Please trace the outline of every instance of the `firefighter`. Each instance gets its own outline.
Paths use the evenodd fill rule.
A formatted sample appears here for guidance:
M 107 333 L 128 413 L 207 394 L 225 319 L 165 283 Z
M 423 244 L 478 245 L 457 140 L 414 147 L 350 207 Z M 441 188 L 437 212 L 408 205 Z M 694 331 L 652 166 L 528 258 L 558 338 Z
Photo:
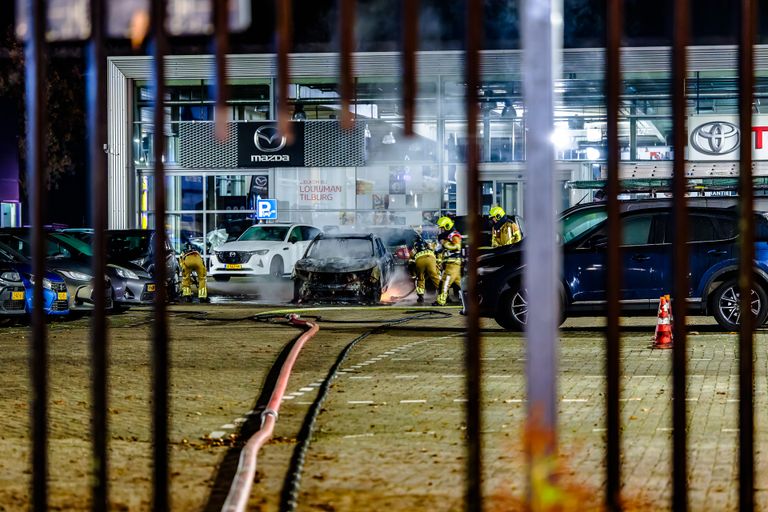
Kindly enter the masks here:
M 437 224 L 439 231 L 438 239 L 440 255 L 443 267 L 443 271 L 438 291 L 437 300 L 432 304 L 438 306 L 443 306 L 447 303 L 448 293 L 452 284 L 459 284 L 461 276 L 461 235 L 457 230 L 453 229 L 454 223 L 450 218 L 445 216 L 438 219 Z
M 514 244 L 520 242 L 522 237 L 520 230 L 517 224 L 514 220 L 507 216 L 504 210 L 499 206 L 493 206 L 489 212 L 489 218 L 492 224 L 492 247 L 497 247 Z
M 206 274 L 206 268 L 204 260 L 201 254 L 189 244 L 187 244 L 185 252 L 179 257 L 182 274 L 182 301 L 191 300 L 193 295 L 191 286 L 192 284 L 192 272 L 196 273 L 198 285 L 198 297 L 200 302 L 210 302 L 207 295 Z
M 432 247 L 419 235 L 414 243 L 409 260 L 409 267 L 416 279 L 416 283 L 417 303 L 423 303 L 425 290 L 426 279 L 428 278 L 435 288 L 439 293 L 440 277 L 436 256 Z

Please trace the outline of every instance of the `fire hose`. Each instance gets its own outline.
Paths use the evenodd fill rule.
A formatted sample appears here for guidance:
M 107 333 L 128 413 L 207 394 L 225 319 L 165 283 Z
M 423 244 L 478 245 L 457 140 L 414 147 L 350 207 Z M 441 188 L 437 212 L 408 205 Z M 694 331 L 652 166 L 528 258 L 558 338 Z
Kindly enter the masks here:
M 228 495 L 222 508 L 222 512 L 243 512 L 246 508 L 255 476 L 258 452 L 265 443 L 271 438 L 278 415 L 279 408 L 283 398 L 293 366 L 304 344 L 319 331 L 319 326 L 299 319 L 298 315 L 292 313 L 289 317 L 290 323 L 297 326 L 309 327 L 296 341 L 281 369 L 274 389 L 267 405 L 261 416 L 261 428 L 246 443 L 241 453 L 236 473 Z

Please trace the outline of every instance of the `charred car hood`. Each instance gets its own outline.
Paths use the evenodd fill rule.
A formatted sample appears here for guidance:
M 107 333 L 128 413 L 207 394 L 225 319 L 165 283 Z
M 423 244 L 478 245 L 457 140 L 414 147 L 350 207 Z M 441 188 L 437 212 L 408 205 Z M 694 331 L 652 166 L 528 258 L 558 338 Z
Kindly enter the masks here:
M 295 266 L 297 269 L 310 272 L 356 272 L 369 270 L 377 266 L 377 260 L 373 258 L 356 259 L 336 258 L 305 258 L 298 261 Z

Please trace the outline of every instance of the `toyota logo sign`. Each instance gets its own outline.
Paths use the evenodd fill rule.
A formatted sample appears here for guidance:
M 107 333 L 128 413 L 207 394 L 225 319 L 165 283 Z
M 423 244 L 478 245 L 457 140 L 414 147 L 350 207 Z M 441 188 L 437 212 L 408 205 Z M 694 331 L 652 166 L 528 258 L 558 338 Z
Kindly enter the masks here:
M 692 132 L 690 138 L 690 143 L 695 149 L 701 153 L 714 156 L 727 154 L 736 150 L 740 144 L 740 132 L 738 126 L 732 123 L 723 121 L 710 121 L 696 127 Z
M 254 144 L 259 151 L 270 153 L 280 151 L 286 146 L 287 140 L 285 136 L 281 135 L 276 126 L 272 125 L 265 125 L 256 129 L 254 136 Z

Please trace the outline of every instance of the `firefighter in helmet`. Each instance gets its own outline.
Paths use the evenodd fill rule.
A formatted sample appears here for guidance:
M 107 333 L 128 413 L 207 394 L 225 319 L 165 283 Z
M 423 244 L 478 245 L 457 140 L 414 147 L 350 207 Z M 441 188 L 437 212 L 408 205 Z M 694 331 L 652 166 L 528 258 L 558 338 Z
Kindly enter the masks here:
M 454 225 L 454 221 L 448 217 L 443 216 L 438 219 L 437 224 L 439 230 L 438 241 L 439 245 L 438 250 L 440 254 L 443 266 L 443 272 L 441 278 L 436 302 L 432 305 L 444 306 L 446 304 L 449 290 L 453 284 L 459 284 L 461 277 L 461 244 L 462 240 L 461 235 L 457 230 L 453 229 Z
M 493 206 L 489 212 L 489 218 L 492 224 L 492 247 L 497 247 L 514 244 L 520 242 L 522 237 L 519 227 L 505 212 L 500 206 Z
M 205 262 L 202 256 L 191 244 L 187 243 L 185 251 L 179 258 L 182 275 L 182 300 L 186 301 L 191 300 L 193 295 L 192 288 L 192 275 L 193 271 L 197 275 L 198 289 L 198 297 L 200 302 L 210 302 L 207 295 L 206 276 L 206 269 Z
M 423 303 L 425 290 L 426 281 L 427 277 L 439 293 L 440 277 L 436 256 L 432 246 L 428 243 L 419 234 L 414 243 L 408 265 L 416 279 L 416 283 L 417 303 Z

